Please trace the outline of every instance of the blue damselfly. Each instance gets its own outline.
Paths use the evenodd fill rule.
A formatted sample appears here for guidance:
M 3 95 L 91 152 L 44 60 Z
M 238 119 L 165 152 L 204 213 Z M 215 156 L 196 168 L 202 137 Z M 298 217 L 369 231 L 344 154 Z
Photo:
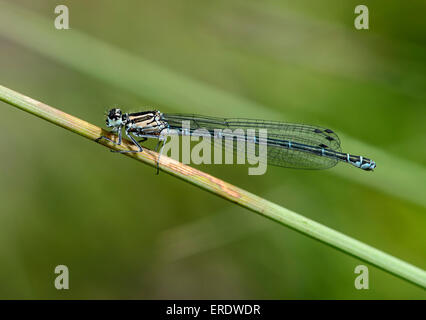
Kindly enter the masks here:
M 139 150 L 114 151 L 119 153 L 132 152 L 139 152 L 144 151 L 140 143 L 150 138 L 158 139 L 157 150 L 161 143 L 160 157 L 167 137 L 172 134 L 183 135 L 210 135 L 216 138 L 225 138 L 230 137 L 234 140 L 247 142 L 255 145 L 264 144 L 268 147 L 265 160 L 269 164 L 282 167 L 306 169 L 325 169 L 335 166 L 339 161 L 348 163 L 366 171 L 371 171 L 376 167 L 376 163 L 372 160 L 364 157 L 341 152 L 340 140 L 333 130 L 317 126 L 251 119 L 229 118 L 224 118 L 186 114 L 166 114 L 157 110 L 132 113 L 123 113 L 119 108 L 114 108 L 108 111 L 105 124 L 118 134 L 118 143 L 103 136 L 97 139 L 105 139 L 120 146 L 122 138 L 122 128 Z M 250 136 L 245 133 L 250 130 L 267 130 L 267 137 L 263 139 L 258 133 Z M 233 151 L 239 153 L 238 144 L 234 144 Z M 134 138 L 142 138 L 139 142 Z M 183 126 L 184 121 L 187 125 Z

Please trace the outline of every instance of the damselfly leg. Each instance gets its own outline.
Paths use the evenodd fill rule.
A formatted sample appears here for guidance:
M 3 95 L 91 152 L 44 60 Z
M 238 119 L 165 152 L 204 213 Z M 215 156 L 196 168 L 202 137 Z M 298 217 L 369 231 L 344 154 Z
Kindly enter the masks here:
M 159 145 L 162 144 L 160 150 L 159 155 L 158 153 L 157 164 L 157 171 L 156 173 L 158 176 L 159 172 L 159 164 L 162 153 L 167 139 L 167 136 L 163 136 L 159 135 L 161 136 L 157 137 L 159 140 L 155 149 L 156 153 L 157 152 Z
M 135 153 L 142 152 L 143 150 L 143 149 L 133 136 L 126 130 L 126 134 L 139 149 L 140 150 L 111 150 L 112 152 L 119 153 Z
M 103 136 L 101 136 L 94 141 L 98 142 L 103 139 L 104 139 L 116 145 L 121 145 L 122 139 L 122 135 L 121 128 L 119 128 L 118 131 L 118 142 L 115 141 L 110 139 L 110 138 Z M 113 151 L 112 149 L 111 151 Z

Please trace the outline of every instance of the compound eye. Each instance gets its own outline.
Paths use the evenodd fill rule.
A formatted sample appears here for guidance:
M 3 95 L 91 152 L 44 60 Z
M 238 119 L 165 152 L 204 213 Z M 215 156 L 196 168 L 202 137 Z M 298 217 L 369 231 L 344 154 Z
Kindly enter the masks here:
M 122 116 L 122 113 L 120 109 L 114 109 L 116 110 L 115 113 L 115 118 L 118 119 Z
M 108 118 L 113 119 L 115 118 L 116 110 L 117 109 L 111 109 L 108 114 Z
M 122 115 L 122 113 L 120 109 L 114 108 L 110 110 L 108 114 L 108 118 L 112 120 L 118 120 Z

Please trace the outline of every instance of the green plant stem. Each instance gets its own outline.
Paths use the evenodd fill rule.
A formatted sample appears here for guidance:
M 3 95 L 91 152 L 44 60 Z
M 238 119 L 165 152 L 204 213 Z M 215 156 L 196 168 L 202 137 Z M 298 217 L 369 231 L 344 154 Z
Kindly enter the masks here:
M 369 263 L 399 277 L 424 288 L 426 287 L 426 272 L 423 270 L 350 237 L 318 223 L 292 211 L 282 207 L 210 175 L 162 155 L 160 162 L 160 169 L 172 175 L 237 204 L 272 220 L 313 238 Z M 115 136 L 104 130 L 94 125 L 0 85 L 0 100 L 80 135 L 94 141 L 102 135 L 108 136 L 114 140 Z M 157 153 L 145 148 L 144 152 L 138 153 L 125 153 L 125 155 L 152 166 L 156 166 Z M 130 141 L 124 139 L 121 146 L 115 145 L 103 139 L 97 142 L 111 149 L 117 150 L 136 149 Z

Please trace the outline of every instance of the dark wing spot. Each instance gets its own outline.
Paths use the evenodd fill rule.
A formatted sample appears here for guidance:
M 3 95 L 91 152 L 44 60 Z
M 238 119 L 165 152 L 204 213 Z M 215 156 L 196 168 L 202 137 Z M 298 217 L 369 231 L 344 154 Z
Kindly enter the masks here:
M 314 128 L 314 132 L 317 133 L 322 133 L 322 131 L 321 130 L 316 128 L 315 130 Z
M 334 141 L 335 139 L 334 138 L 330 136 L 326 136 L 326 139 L 330 141 Z
M 319 147 L 324 148 L 328 148 L 330 147 L 324 144 L 319 144 Z
M 325 129 L 324 131 L 328 133 L 334 133 L 334 131 L 330 129 Z

